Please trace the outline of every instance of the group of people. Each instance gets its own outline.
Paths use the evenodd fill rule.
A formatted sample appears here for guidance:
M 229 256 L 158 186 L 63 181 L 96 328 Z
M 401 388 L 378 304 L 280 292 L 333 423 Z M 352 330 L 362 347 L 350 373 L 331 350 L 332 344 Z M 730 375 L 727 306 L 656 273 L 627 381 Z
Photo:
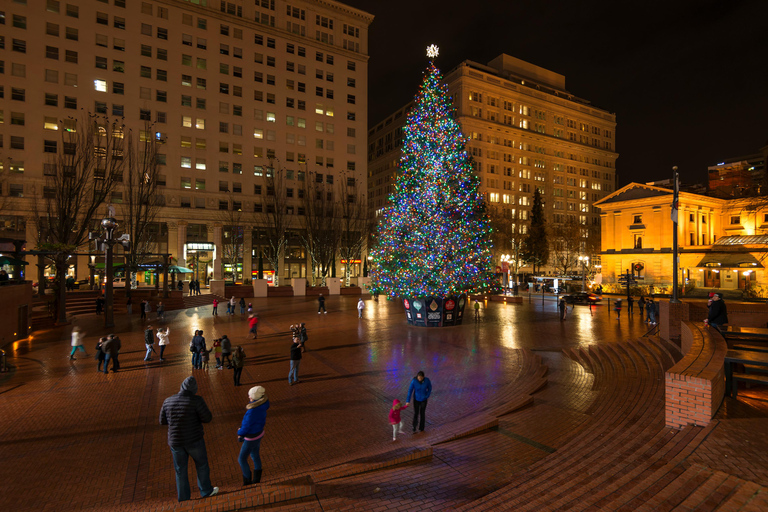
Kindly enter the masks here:
M 204 436 L 203 424 L 211 422 L 213 416 L 204 399 L 197 394 L 198 387 L 195 377 L 189 376 L 183 382 L 179 392 L 165 400 L 160 412 L 159 424 L 168 426 L 168 444 L 172 455 L 176 477 L 178 502 L 191 499 L 191 491 L 188 474 L 188 463 L 191 456 L 195 464 L 201 498 L 217 495 L 219 488 L 211 485 L 210 472 Z M 249 401 L 240 427 L 236 432 L 238 440 L 242 444 L 238 459 L 242 473 L 244 486 L 260 483 L 263 471 L 260 455 L 260 446 L 265 433 L 266 417 L 270 404 L 264 386 L 253 386 L 248 393 Z M 253 470 L 250 469 L 249 457 L 253 462 Z
M 189 295 L 201 295 L 200 286 L 200 281 L 194 279 L 189 282 Z M 177 287 L 179 291 L 183 291 L 183 281 L 179 279 Z
M 246 306 L 245 298 L 241 297 L 238 303 L 237 299 L 233 295 L 227 304 L 227 315 L 235 315 L 237 305 L 239 304 L 240 310 L 240 314 L 244 316 L 247 307 L 249 313 L 252 312 L 252 306 L 250 303 Z M 214 302 L 218 305 L 218 301 L 214 298 Z
M 156 352 L 154 348 L 155 336 L 157 338 L 160 349 L 159 359 L 161 362 L 165 360 L 163 356 L 167 345 L 169 344 L 169 338 L 170 330 L 168 327 L 162 328 L 158 328 L 156 335 L 152 326 L 148 325 L 145 330 L 144 335 L 146 353 L 144 361 L 152 361 L 152 354 Z
M 216 362 L 216 369 L 223 370 L 226 361 L 227 369 L 234 369 L 234 386 L 240 386 L 240 379 L 246 356 L 242 346 L 236 346 L 233 352 L 231 341 L 226 334 L 219 338 L 214 340 L 212 346 L 208 348 L 202 330 L 196 330 L 190 344 L 189 348 L 192 355 L 192 363 L 193 369 L 204 370 L 208 370 L 211 351 L 214 355 Z
M 640 317 L 643 318 L 645 310 L 645 323 L 656 325 L 659 311 L 659 303 L 651 296 L 647 299 L 643 296 L 637 301 L 640 312 Z M 622 307 L 622 299 L 616 299 L 614 305 L 614 310 L 619 320 L 620 318 Z M 630 295 L 627 299 L 627 308 L 628 314 L 633 314 L 635 299 Z
M 392 407 L 389 413 L 389 422 L 392 427 L 393 437 L 393 441 L 396 441 L 398 433 L 403 435 L 402 425 L 401 412 L 409 407 L 412 401 L 414 407 L 413 418 L 413 434 L 420 432 L 424 432 L 425 428 L 425 414 L 428 400 L 431 395 L 432 387 L 430 379 L 426 378 L 424 371 L 419 371 L 410 383 L 405 406 L 398 399 L 394 399 Z

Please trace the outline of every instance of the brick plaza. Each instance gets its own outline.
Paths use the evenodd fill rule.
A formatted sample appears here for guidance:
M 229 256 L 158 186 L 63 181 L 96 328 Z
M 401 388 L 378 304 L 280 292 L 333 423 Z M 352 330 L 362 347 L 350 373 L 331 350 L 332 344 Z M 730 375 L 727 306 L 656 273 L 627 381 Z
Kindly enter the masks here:
M 363 320 L 357 319 L 356 297 L 329 297 L 327 315 L 317 315 L 313 298 L 253 299 L 260 317 L 258 341 L 248 340 L 245 316 L 210 315 L 210 306 L 170 312 L 161 324 L 150 314 L 150 325 L 171 327 L 171 343 L 164 362 L 144 362 L 143 325 L 138 318 L 119 317 L 114 331 L 122 337 L 121 371 L 115 374 L 96 373 L 96 361 L 79 353 L 69 362 L 69 327 L 51 330 L 6 347 L 14 372 L 0 375 L 0 485 L 4 510 L 455 510 L 674 510 L 765 510 L 768 481 L 768 405 L 763 392 L 744 390 L 737 401 L 727 398 L 709 427 L 664 428 L 664 371 L 675 355 L 660 339 L 643 337 L 649 327 L 636 315 L 617 320 L 607 307 L 575 307 L 561 323 L 553 301 L 517 304 L 488 303 L 478 323 L 468 319 L 461 327 L 438 329 L 408 328 L 399 302 L 367 300 Z M 213 484 L 221 488 L 219 496 L 176 503 L 173 466 L 166 442 L 167 429 L 157 424 L 160 405 L 192 373 L 215 418 L 204 427 Z M 271 402 L 261 454 L 265 475 L 261 485 L 243 488 L 237 457 L 240 447 L 235 434 L 245 410 L 249 387 L 264 385 Z M 240 388 L 233 387 L 231 370 L 192 370 L 188 345 L 193 329 L 203 329 L 208 342 L 225 333 L 248 354 Z M 403 412 L 407 434 L 393 442 L 386 415 L 394 398 L 405 401 L 409 382 L 418 370 L 424 370 L 435 388 L 427 409 L 426 433 L 410 434 L 411 411 Z M 298 385 L 288 386 L 289 324 L 306 321 L 309 334 Z M 101 318 L 87 314 L 76 321 L 87 333 L 86 347 L 91 355 L 97 336 L 105 334 Z M 590 346 L 591 364 L 581 365 L 562 350 Z M 198 495 L 191 463 L 193 498 Z

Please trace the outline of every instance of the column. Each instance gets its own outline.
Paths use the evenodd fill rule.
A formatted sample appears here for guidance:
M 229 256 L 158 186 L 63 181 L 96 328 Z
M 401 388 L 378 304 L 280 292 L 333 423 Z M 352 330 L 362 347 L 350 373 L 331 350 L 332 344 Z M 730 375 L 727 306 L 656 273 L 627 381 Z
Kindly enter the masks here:
M 246 280 L 251 280 L 252 278 L 253 251 L 252 230 L 249 226 L 244 226 L 243 237 L 243 283 L 245 284 Z
M 184 248 L 186 243 L 187 235 L 187 229 L 188 223 L 185 221 L 179 221 L 176 223 L 177 229 L 177 241 L 176 246 L 177 258 L 177 262 L 178 266 L 185 267 L 187 266 L 187 262 L 184 253 Z M 169 238 L 170 236 L 170 230 L 171 226 L 169 223 Z M 170 242 L 168 247 L 171 247 Z
M 213 280 L 222 280 L 222 231 L 222 224 L 218 222 L 213 225 L 213 243 L 215 246 L 215 258 L 213 261 Z

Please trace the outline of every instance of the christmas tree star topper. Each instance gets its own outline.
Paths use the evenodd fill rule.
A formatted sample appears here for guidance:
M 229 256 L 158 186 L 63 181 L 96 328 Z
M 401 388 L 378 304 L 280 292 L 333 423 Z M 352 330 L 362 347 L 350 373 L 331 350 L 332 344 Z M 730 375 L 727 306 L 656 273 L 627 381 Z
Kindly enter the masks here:
M 439 54 L 439 48 L 435 45 L 433 44 L 427 47 L 427 56 L 431 59 L 432 59 L 436 58 Z

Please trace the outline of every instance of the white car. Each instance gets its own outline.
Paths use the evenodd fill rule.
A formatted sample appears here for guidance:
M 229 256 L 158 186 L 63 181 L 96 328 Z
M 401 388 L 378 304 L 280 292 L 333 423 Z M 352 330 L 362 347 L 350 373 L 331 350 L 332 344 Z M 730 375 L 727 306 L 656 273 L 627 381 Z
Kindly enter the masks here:
M 126 278 L 122 277 L 117 277 L 113 279 L 113 288 L 125 288 L 126 286 Z M 106 279 L 105 277 L 104 283 L 106 283 Z

